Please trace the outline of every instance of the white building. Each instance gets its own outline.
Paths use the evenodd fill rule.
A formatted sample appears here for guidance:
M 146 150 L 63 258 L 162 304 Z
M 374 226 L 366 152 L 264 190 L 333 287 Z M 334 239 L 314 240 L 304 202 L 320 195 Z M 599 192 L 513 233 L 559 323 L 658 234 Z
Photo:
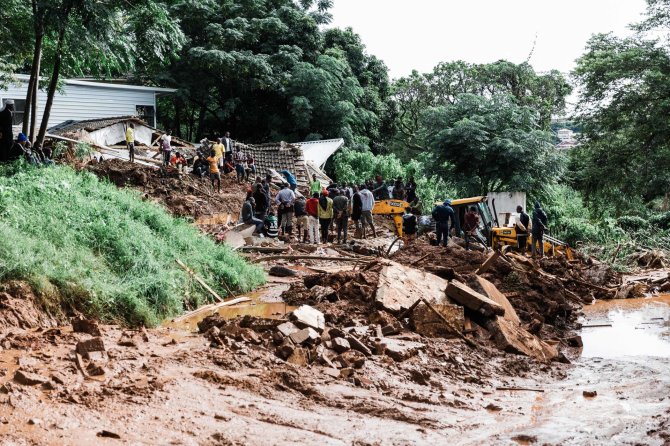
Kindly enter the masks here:
M 48 126 L 50 128 L 66 121 L 77 121 L 99 119 L 115 116 L 136 116 L 155 127 L 156 123 L 156 97 L 160 95 L 174 92 L 174 89 L 128 85 L 124 84 L 99 82 L 86 80 L 64 80 L 64 88 L 55 95 Z M 0 89 L 0 106 L 4 107 L 6 99 L 11 99 L 15 101 L 15 125 L 22 123 L 29 77 L 25 75 L 15 75 L 16 82 L 8 86 L 7 90 Z M 47 95 L 45 91 L 39 90 L 37 100 L 37 115 L 39 120 L 44 110 Z M 36 124 L 39 128 L 40 122 Z

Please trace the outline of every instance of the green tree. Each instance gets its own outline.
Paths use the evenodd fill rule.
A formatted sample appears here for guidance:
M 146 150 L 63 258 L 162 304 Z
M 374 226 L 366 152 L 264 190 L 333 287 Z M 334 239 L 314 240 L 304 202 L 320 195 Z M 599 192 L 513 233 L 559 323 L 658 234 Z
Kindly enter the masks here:
M 539 114 L 533 107 L 519 105 L 513 96 L 506 94 L 495 94 L 489 97 L 467 93 L 456 96 L 452 105 L 432 107 L 422 117 L 422 138 L 431 149 L 430 153 L 435 171 L 458 182 L 468 194 L 485 194 L 492 191 L 511 190 L 533 191 L 538 190 L 555 181 L 561 174 L 561 157 L 553 147 L 551 133 L 542 129 Z
M 575 186 L 584 193 L 588 203 L 602 214 L 612 210 L 616 216 L 641 208 L 646 203 L 665 196 L 667 200 L 670 183 L 670 125 L 667 119 L 670 109 L 670 56 L 665 41 L 646 36 L 649 30 L 658 35 L 669 30 L 670 1 L 649 0 L 648 19 L 637 26 L 638 34 L 627 38 L 618 38 L 610 34 L 596 34 L 588 41 L 586 53 L 578 60 L 575 76 L 582 86 L 578 111 L 579 124 L 583 127 L 583 145 L 572 152 L 571 160 Z

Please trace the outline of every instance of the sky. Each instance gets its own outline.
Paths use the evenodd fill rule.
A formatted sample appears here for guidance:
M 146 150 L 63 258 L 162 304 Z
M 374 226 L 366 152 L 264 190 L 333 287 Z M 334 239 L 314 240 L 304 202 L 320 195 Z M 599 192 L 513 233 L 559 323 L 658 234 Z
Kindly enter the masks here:
M 408 75 L 415 69 L 421 72 L 429 72 L 439 62 L 463 59 L 468 62 L 485 63 L 506 59 L 516 63 L 524 62 L 533 49 L 530 63 L 539 72 L 557 69 L 567 74 L 574 68 L 576 59 L 583 53 L 586 42 L 592 34 L 611 31 L 618 35 L 628 35 L 627 24 L 641 20 L 646 4 L 644 0 L 411 0 L 334 0 L 332 27 L 351 27 L 360 35 L 369 53 L 381 58 L 389 68 L 391 77 L 396 78 Z

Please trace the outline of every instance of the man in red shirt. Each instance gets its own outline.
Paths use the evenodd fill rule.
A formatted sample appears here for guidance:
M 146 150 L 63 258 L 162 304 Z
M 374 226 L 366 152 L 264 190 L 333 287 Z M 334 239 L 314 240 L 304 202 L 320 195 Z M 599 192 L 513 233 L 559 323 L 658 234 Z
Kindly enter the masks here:
M 472 237 L 479 241 L 485 247 L 487 247 L 485 243 L 477 233 L 477 231 L 479 228 L 480 218 L 477 212 L 476 207 L 472 206 L 465 215 L 464 220 L 464 224 L 463 228 L 465 236 L 466 250 L 469 250 L 469 242 L 470 237 Z
M 308 216 L 308 221 L 309 223 L 306 229 L 309 237 L 310 243 L 314 243 L 318 244 L 319 240 L 319 223 L 318 212 L 319 194 L 315 193 L 307 200 L 305 206 L 305 210 Z

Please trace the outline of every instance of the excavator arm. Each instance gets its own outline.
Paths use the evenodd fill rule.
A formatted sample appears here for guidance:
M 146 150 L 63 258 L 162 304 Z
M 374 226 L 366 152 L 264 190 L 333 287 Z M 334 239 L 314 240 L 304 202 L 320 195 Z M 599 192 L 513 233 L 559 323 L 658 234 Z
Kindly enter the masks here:
M 392 216 L 394 221 L 395 226 L 398 237 L 403 237 L 402 218 L 406 208 L 410 207 L 410 205 L 407 201 L 389 199 L 391 200 L 383 200 L 375 202 L 375 204 L 372 210 L 372 214 L 377 215 L 385 215 Z

